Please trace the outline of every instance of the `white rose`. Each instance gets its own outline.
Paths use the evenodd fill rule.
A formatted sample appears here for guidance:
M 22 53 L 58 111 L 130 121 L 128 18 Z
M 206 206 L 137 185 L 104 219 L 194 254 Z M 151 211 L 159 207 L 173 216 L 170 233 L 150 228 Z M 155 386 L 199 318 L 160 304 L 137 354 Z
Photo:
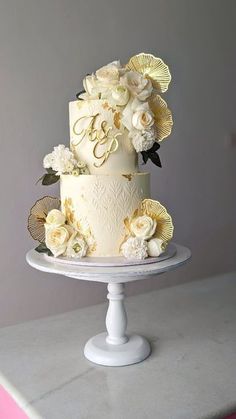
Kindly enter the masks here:
M 67 243 L 70 237 L 70 230 L 67 225 L 61 226 L 56 226 L 56 227 L 49 225 L 45 224 L 45 243 L 47 247 L 53 254 L 56 257 L 63 254 L 66 251 Z
M 146 151 L 150 149 L 153 145 L 155 141 L 155 136 L 154 129 L 151 128 L 150 130 L 139 131 L 139 130 L 130 132 L 129 137 L 132 141 L 132 143 L 137 153 L 142 151 Z
M 153 113 L 148 108 L 147 110 L 143 109 L 139 109 L 135 111 L 132 117 L 132 124 L 136 129 L 141 130 L 149 129 L 154 123 Z
M 128 71 L 121 77 L 120 82 L 128 88 L 132 95 L 136 97 L 140 100 L 143 101 L 147 99 L 151 94 L 153 89 L 151 81 L 139 73 L 134 71 Z
M 119 106 L 125 106 L 129 100 L 129 96 L 130 96 L 128 89 L 125 86 L 119 85 L 112 89 L 111 96 L 113 100 L 114 103 Z
M 147 248 L 147 244 L 146 240 L 143 239 L 138 237 L 129 237 L 127 241 L 122 244 L 121 248 L 121 252 L 125 258 L 129 259 L 133 259 L 142 260 L 148 257 Z
M 70 238 L 68 242 L 66 252 L 66 256 L 74 258 L 80 258 L 85 256 L 88 248 L 87 244 L 83 238 L 79 236 L 80 235 L 76 232 L 74 232 Z
M 46 223 L 49 225 L 53 225 L 56 227 L 60 226 L 64 224 L 65 224 L 66 218 L 65 220 L 65 216 L 60 210 L 56 209 L 52 209 L 48 214 L 46 218 Z
M 151 238 L 155 232 L 156 228 L 156 220 L 154 220 L 150 217 L 146 215 L 141 216 L 137 217 L 131 222 L 130 227 L 130 229 L 133 234 L 137 237 L 147 240 Z
M 147 244 L 148 248 L 148 252 L 149 256 L 156 257 L 160 256 L 165 250 L 165 246 L 164 242 L 160 239 L 156 238 L 152 238 Z
M 118 83 L 120 75 L 119 68 L 120 65 L 118 61 L 116 61 L 102 67 L 96 71 L 96 76 L 98 80 L 98 81 L 110 86 L 110 85 L 114 85 Z

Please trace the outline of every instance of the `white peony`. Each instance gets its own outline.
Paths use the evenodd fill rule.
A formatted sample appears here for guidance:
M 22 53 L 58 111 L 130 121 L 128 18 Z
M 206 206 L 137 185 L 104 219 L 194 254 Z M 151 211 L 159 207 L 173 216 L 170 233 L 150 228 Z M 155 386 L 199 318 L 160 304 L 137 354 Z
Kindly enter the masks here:
M 130 95 L 128 90 L 126 87 L 119 84 L 114 88 L 112 89 L 111 94 L 111 101 L 113 105 L 113 103 L 116 105 L 121 106 L 125 106 L 129 100 Z
M 55 257 L 62 255 L 66 250 L 67 244 L 71 234 L 71 227 L 65 225 L 61 226 L 56 226 L 45 224 L 45 243 L 48 249 L 52 252 Z
M 151 128 L 152 129 L 140 131 L 136 130 L 130 132 L 129 137 L 132 141 L 132 143 L 137 153 L 142 151 L 146 151 L 150 149 L 153 145 L 155 141 L 155 134 L 153 129 Z
M 53 225 L 56 227 L 61 226 L 61 225 L 65 224 L 66 219 L 65 216 L 60 210 L 56 209 L 52 209 L 48 214 L 46 218 L 46 223 L 49 225 Z
M 136 97 L 140 100 L 143 101 L 147 99 L 151 94 L 153 89 L 151 81 L 143 76 L 143 75 L 137 72 L 133 71 L 128 71 L 122 76 L 120 80 L 121 84 L 122 84 L 128 88 L 132 95 Z
M 121 68 L 120 63 L 119 61 L 114 61 L 102 67 L 96 71 L 96 76 L 98 81 L 104 84 L 109 86 L 118 84 L 119 79 L 120 77 L 120 73 L 119 69 Z
M 144 239 L 137 237 L 131 237 L 127 239 L 127 241 L 122 244 L 121 248 L 121 252 L 125 258 L 130 259 L 136 259 L 140 260 L 144 259 L 148 257 L 147 248 L 147 243 Z
M 165 245 L 163 241 L 163 240 L 156 238 L 152 238 L 147 244 L 148 248 L 148 252 L 149 256 L 156 257 L 160 256 L 165 250 Z
M 130 225 L 130 229 L 132 233 L 133 234 L 137 237 L 147 240 L 151 238 L 155 232 L 156 230 L 156 224 L 157 226 L 156 220 L 154 220 L 150 217 L 146 215 L 141 216 L 137 217 L 131 221 Z
M 94 97 L 94 99 L 98 97 L 96 89 L 97 85 L 97 79 L 95 75 L 93 74 L 86 76 L 83 81 L 83 85 L 86 93 L 90 96 Z
M 54 147 L 54 151 L 46 156 L 45 157 L 43 163 L 44 167 L 47 168 L 51 167 L 56 173 L 58 175 L 60 175 L 64 173 L 71 173 L 76 165 L 77 165 L 77 162 L 72 151 L 64 145 L 59 145 L 56 147 Z
M 74 232 L 70 238 L 68 242 L 65 255 L 69 257 L 76 258 L 80 258 L 85 256 L 88 248 L 87 244 L 83 238 L 76 232 Z

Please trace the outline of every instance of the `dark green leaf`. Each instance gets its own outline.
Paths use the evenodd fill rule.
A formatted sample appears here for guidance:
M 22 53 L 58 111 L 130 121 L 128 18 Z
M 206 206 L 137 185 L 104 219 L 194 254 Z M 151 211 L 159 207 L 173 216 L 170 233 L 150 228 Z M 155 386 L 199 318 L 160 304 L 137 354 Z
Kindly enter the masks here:
M 56 171 L 51 168 L 47 168 L 46 170 L 48 174 L 56 174 Z
M 42 181 L 42 185 L 47 185 L 45 186 L 51 185 L 57 182 L 60 178 L 60 176 L 56 175 L 54 173 L 52 174 L 45 174 L 43 177 Z
M 48 249 L 45 243 L 41 243 L 34 249 L 39 253 L 45 253 L 49 256 L 52 256 L 52 252 Z
M 159 167 L 162 167 L 159 155 L 155 152 L 154 153 L 150 153 L 149 156 L 149 157 L 154 164 Z
M 160 144 L 157 142 L 155 142 L 152 147 L 147 151 L 149 152 L 153 152 L 157 151 L 160 147 Z
M 143 164 L 146 164 L 148 160 L 149 157 L 147 152 L 145 151 L 143 151 L 141 152 L 143 160 Z

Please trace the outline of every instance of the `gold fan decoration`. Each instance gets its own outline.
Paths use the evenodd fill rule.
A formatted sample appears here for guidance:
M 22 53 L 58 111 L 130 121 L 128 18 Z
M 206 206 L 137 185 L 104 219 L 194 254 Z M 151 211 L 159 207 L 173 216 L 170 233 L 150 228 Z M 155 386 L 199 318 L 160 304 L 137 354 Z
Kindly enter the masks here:
M 129 62 L 126 66 L 127 69 L 138 72 L 142 74 L 147 78 L 151 80 L 154 88 L 160 93 L 167 91 L 169 84 L 171 80 L 171 75 L 168 67 L 161 58 L 158 58 L 151 54 L 140 53 L 130 58 Z
M 31 208 L 29 217 L 28 218 L 28 229 L 32 238 L 42 243 L 46 242 L 45 241 L 45 233 L 44 224 L 48 213 L 53 209 L 60 209 L 60 201 L 57 197 L 45 196 L 35 202 L 34 206 Z
M 172 114 L 165 101 L 158 95 L 152 95 L 149 101 L 149 104 L 150 108 L 154 115 L 155 124 L 154 129 L 155 127 L 155 137 L 157 142 L 160 142 L 171 134 L 173 123 L 173 121 Z
M 160 202 L 154 200 L 148 199 L 144 199 L 141 203 L 139 207 L 134 212 L 130 219 L 126 218 L 124 221 L 126 228 L 128 231 L 129 235 L 131 234 L 130 225 L 133 220 L 134 219 L 140 216 L 146 215 L 157 221 L 156 222 L 157 224 L 156 230 L 152 238 L 157 238 L 162 240 L 166 244 L 172 239 L 173 235 L 174 228 L 171 216 L 169 214 L 164 206 L 160 204 Z

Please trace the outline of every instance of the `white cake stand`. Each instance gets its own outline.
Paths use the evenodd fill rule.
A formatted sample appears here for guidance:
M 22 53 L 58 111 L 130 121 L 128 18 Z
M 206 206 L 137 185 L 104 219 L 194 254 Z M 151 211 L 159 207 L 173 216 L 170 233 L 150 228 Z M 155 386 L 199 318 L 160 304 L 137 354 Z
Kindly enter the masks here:
M 109 304 L 106 319 L 106 325 L 107 333 L 105 332 L 92 337 L 86 344 L 84 350 L 84 354 L 87 359 L 98 364 L 108 366 L 124 366 L 140 362 L 149 356 L 151 349 L 149 343 L 144 337 L 137 335 L 126 335 L 127 317 L 124 305 L 124 287 L 126 282 L 141 280 L 151 276 L 155 276 L 162 273 L 176 268 L 184 264 L 191 256 L 190 250 L 185 247 L 175 244 L 171 244 L 165 253 L 159 258 L 151 258 L 144 261 L 137 263 L 127 261 L 122 258 L 84 258 L 76 262 L 73 260 L 68 260 L 49 257 L 44 254 L 37 253 L 35 250 L 31 250 L 27 253 L 26 258 L 28 264 L 34 268 L 45 272 L 54 273 L 77 279 L 91 281 L 103 282 L 108 284 L 108 296 Z

